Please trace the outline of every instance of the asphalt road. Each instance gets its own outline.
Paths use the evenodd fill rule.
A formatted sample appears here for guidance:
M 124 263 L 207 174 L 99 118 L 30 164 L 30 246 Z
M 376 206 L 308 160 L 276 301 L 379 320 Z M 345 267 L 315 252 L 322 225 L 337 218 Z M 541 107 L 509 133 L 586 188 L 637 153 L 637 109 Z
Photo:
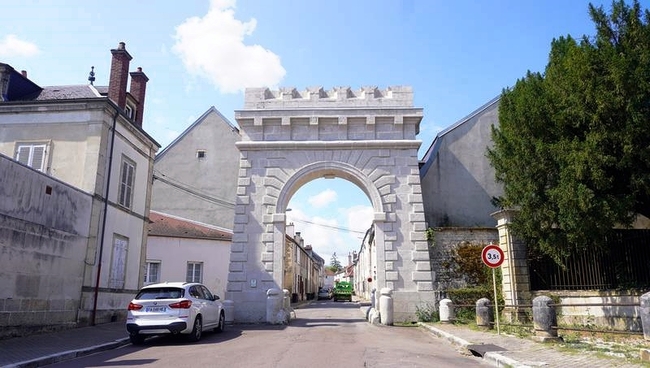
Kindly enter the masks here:
M 489 366 L 479 358 L 462 355 L 450 344 L 434 337 L 417 327 L 378 326 L 370 324 L 365 320 L 357 304 L 346 302 L 318 301 L 296 311 L 296 318 L 287 326 L 255 325 L 228 325 L 223 333 L 206 333 L 199 343 L 190 343 L 178 338 L 150 338 L 141 346 L 128 345 L 121 348 L 49 366 L 54 367 L 235 367 L 301 368 L 362 367 L 482 367 Z

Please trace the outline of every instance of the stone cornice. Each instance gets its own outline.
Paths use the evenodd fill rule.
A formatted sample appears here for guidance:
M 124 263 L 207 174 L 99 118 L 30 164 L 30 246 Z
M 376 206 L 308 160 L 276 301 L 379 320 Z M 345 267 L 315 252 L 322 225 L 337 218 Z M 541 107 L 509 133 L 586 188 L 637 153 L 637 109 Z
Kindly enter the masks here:
M 334 150 L 332 149 L 347 150 L 378 149 L 413 149 L 417 150 L 423 141 L 417 140 L 364 140 L 360 141 L 240 141 L 235 144 L 241 150 L 247 151 L 266 150 Z

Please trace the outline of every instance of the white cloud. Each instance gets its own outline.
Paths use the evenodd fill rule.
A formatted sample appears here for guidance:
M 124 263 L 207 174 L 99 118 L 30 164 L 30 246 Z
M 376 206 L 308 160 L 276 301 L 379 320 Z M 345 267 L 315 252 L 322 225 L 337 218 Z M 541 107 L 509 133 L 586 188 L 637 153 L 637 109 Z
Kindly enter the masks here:
M 212 0 L 208 13 L 202 17 L 192 17 L 185 20 L 181 25 L 177 26 L 175 36 L 176 42 L 173 47 L 173 51 L 181 58 L 187 71 L 192 75 L 206 78 L 223 93 L 236 93 L 242 91 L 247 87 L 276 87 L 286 73 L 281 64 L 279 56 L 259 45 L 246 45 L 243 38 L 252 34 L 256 27 L 257 20 L 253 18 L 246 23 L 234 18 L 235 0 Z
M 337 199 L 337 193 L 333 190 L 327 189 L 313 196 L 309 197 L 308 202 L 311 205 L 316 208 L 321 208 L 325 207 L 331 203 L 335 202 Z
M 368 206 L 353 206 L 353 207 L 346 209 L 347 213 L 348 228 L 355 231 L 360 231 L 364 232 L 372 225 L 373 221 L 373 215 L 374 211 L 372 207 Z
M 0 57 L 13 57 L 15 56 L 28 57 L 36 55 L 40 52 L 37 46 L 30 42 L 18 39 L 18 37 L 11 34 L 6 36 L 0 40 Z

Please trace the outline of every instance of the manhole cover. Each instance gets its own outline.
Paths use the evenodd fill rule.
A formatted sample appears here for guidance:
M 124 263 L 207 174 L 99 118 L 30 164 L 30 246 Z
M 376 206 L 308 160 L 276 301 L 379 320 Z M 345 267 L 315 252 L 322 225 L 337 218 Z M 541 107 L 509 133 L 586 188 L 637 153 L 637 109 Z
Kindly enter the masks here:
M 492 344 L 478 344 L 474 345 L 468 345 L 467 348 L 474 356 L 483 357 L 485 353 L 493 351 L 504 351 L 508 350 L 496 345 Z

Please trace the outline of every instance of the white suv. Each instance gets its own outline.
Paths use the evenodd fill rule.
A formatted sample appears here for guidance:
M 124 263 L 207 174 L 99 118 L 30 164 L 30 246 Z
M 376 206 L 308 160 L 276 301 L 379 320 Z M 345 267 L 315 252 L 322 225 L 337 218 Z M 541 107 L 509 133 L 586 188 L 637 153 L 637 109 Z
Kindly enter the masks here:
M 222 332 L 224 328 L 225 314 L 220 298 L 209 291 L 207 287 L 199 283 L 173 282 L 168 282 L 149 285 L 142 288 L 133 300 L 129 303 L 126 324 L 126 328 L 129 333 L 130 341 L 134 344 L 141 344 L 147 336 L 163 334 L 187 334 L 191 341 L 199 341 L 204 329 L 213 329 L 217 332 Z

